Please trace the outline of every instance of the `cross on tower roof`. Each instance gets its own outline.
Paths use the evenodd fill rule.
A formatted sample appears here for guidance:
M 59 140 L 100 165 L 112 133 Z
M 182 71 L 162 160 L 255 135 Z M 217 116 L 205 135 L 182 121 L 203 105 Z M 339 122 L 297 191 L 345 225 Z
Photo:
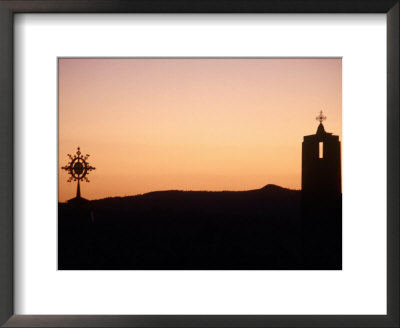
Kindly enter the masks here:
M 320 113 L 316 118 L 317 121 L 320 121 L 321 125 L 323 121 L 327 119 L 327 117 L 323 115 L 323 113 L 321 109 Z

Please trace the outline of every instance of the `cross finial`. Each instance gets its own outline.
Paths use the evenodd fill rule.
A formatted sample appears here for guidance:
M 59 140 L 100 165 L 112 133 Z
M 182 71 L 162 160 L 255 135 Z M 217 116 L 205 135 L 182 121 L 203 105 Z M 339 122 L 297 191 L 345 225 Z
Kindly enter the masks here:
M 326 121 L 327 117 L 323 115 L 323 113 L 321 109 L 320 113 L 316 118 L 317 121 L 320 121 L 321 124 L 325 119 Z
M 84 181 L 89 182 L 88 176 L 90 171 L 95 170 L 95 167 L 93 167 L 88 163 L 89 154 L 84 155 L 86 156 L 81 156 L 82 154 L 79 147 L 77 147 L 77 153 L 73 156 L 70 154 L 67 155 L 71 161 L 66 165 L 60 168 L 66 170 L 70 176 L 67 181 L 69 182 L 73 181 L 77 181 L 77 194 L 76 198 L 81 198 L 80 193 L 80 181 Z

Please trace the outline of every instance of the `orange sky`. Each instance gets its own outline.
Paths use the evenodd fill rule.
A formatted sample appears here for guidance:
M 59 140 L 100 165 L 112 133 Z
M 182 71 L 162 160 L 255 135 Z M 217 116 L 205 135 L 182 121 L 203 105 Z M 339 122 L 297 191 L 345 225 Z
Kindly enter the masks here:
M 328 118 L 324 123 L 326 131 L 341 136 L 342 74 L 341 59 L 116 59 L 66 59 L 59 59 L 59 167 L 68 163 L 67 153 L 73 154 L 79 145 L 83 154 L 90 153 L 89 163 L 97 169 L 89 174 L 90 183 L 81 183 L 82 198 L 97 199 L 112 196 L 134 195 L 157 190 L 246 190 L 259 188 L 270 183 L 293 189 L 301 189 L 301 144 L 304 135 L 315 134 L 318 124 L 315 118 L 321 109 Z M 75 197 L 76 182 L 67 183 L 68 173 L 59 168 L 59 202 Z

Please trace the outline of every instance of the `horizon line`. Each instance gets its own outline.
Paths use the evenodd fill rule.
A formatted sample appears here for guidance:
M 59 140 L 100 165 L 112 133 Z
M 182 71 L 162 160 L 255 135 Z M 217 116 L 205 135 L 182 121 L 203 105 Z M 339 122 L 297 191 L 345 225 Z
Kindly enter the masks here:
M 231 193 L 242 192 L 259 191 L 265 188 L 269 187 L 271 188 L 276 187 L 280 189 L 284 189 L 290 191 L 301 191 L 301 189 L 293 189 L 284 187 L 274 184 L 267 184 L 262 187 L 257 189 L 237 190 L 190 190 L 174 189 L 156 190 L 143 193 L 139 194 L 130 195 L 118 196 L 110 196 L 102 198 L 94 199 L 88 201 L 95 201 L 113 198 L 119 198 L 134 197 L 141 196 L 153 193 L 164 192 L 197 192 L 218 193 L 222 192 Z M 70 199 L 65 201 L 58 201 L 58 203 L 66 203 L 70 200 L 77 198 L 78 197 L 74 197 Z M 86 198 L 82 197 L 80 197 L 84 199 Z

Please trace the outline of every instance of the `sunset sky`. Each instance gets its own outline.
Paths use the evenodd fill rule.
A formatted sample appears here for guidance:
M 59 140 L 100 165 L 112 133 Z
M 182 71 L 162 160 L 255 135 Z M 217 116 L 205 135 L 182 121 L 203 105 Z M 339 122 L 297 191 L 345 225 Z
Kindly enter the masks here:
M 59 201 L 66 201 L 76 195 L 76 182 L 67 183 L 68 173 L 60 168 L 68 163 L 67 153 L 74 154 L 79 145 L 83 154 L 90 154 L 89 163 L 97 169 L 89 174 L 90 183 L 81 183 L 82 197 L 89 199 L 140 194 L 158 190 L 241 190 L 258 189 L 267 184 L 274 184 L 293 189 L 301 189 L 301 144 L 304 135 L 314 134 L 319 126 L 315 118 L 321 109 L 328 118 L 324 123 L 325 130 L 341 137 L 342 93 L 342 59 L 269 59 L 265 58 L 243 59 L 155 59 L 91 59 L 59 58 Z

